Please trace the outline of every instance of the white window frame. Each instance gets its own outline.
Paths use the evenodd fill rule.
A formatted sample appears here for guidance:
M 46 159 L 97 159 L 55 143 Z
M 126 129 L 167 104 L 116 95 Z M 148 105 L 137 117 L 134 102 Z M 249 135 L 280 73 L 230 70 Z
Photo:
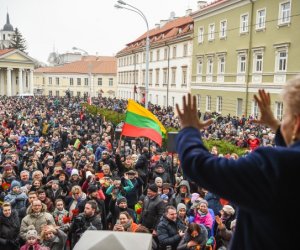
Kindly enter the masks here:
M 227 20 L 221 20 L 220 23 L 220 27 L 219 38 L 226 38 L 227 34 Z M 226 25 L 223 25 L 224 24 Z
M 202 58 L 198 58 L 197 61 L 197 75 L 202 75 L 203 73 L 203 58 L 201 57 Z
M 212 96 L 208 95 L 206 97 L 206 111 L 211 111 L 211 97 Z
M 282 120 L 283 114 L 283 103 L 281 102 L 275 102 L 275 108 L 274 112 L 276 119 L 281 120 Z
M 213 59 L 213 57 L 207 57 L 207 63 L 206 74 L 209 75 L 213 75 L 213 62 L 214 64 Z
M 237 73 L 241 74 L 245 74 L 246 73 L 247 65 L 247 55 L 244 53 L 242 53 L 238 55 L 238 60 Z M 242 63 L 244 64 L 244 69 L 245 70 L 241 71 L 242 66 L 241 68 Z M 241 59 L 243 57 L 245 57 L 245 61 L 244 59 L 243 63 Z
M 266 8 L 261 9 L 257 10 L 256 17 L 256 30 L 260 30 L 265 29 L 266 25 Z M 259 14 L 264 13 L 264 16 L 263 16 Z
M 220 114 L 222 113 L 223 101 L 223 100 L 222 96 L 217 96 L 216 105 L 216 111 L 219 115 Z
M 290 1 L 286 1 L 279 3 L 279 10 L 278 21 L 278 25 L 282 25 L 289 24 L 291 20 L 291 1 L 289 0 Z M 286 4 L 289 4 L 289 9 L 283 10 L 283 6 Z
M 226 64 L 225 56 L 223 55 L 221 56 L 219 56 L 218 59 L 218 74 L 220 75 L 224 75 L 225 73 L 225 62 Z M 223 58 L 223 63 L 222 61 Z
M 254 52 L 253 55 L 253 73 L 262 73 L 263 71 L 263 52 Z M 261 56 L 261 59 L 257 58 L 260 56 Z
M 197 108 L 200 109 L 201 105 L 201 95 L 199 94 L 196 95 L 197 104 Z
M 213 41 L 215 38 L 215 23 L 211 23 L 210 25 L 209 23 L 208 30 L 208 41 Z
M 249 30 L 249 13 L 245 13 L 241 15 L 240 18 L 240 31 L 241 35 L 243 33 L 247 33 Z M 247 17 L 245 20 L 242 18 Z
M 252 116 L 253 114 L 254 118 L 257 118 L 259 114 L 259 111 L 258 102 L 254 100 L 252 102 Z
M 288 49 L 286 48 L 281 48 L 283 49 L 279 49 L 276 51 L 275 64 L 275 72 L 285 72 L 287 71 L 288 55 Z M 281 60 L 286 60 L 285 61 L 285 67 L 283 70 L 281 66 L 282 64 Z M 285 57 L 281 57 L 281 53 L 283 52 L 287 54 L 286 55 L 285 59 L 283 58 Z
M 204 27 L 202 26 L 198 28 L 198 44 L 202 44 L 204 41 Z

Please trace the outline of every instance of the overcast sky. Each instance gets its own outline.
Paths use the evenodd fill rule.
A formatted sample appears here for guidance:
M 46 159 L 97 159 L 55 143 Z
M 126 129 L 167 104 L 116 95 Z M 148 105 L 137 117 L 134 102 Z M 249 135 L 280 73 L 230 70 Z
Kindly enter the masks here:
M 110 56 L 114 55 L 125 46 L 125 44 L 135 39 L 146 31 L 146 26 L 141 17 L 134 13 L 126 10 L 120 10 L 113 7 L 117 0 L 0 0 L 0 27 L 2 28 L 6 21 L 6 13 L 9 12 L 10 17 L 10 21 L 14 28 L 18 27 L 27 42 L 29 55 L 43 62 L 47 62 L 48 54 L 54 50 L 60 53 L 71 52 L 73 46 L 86 50 L 91 54 L 106 55 Z M 177 16 L 184 16 L 186 9 L 191 8 L 195 12 L 197 5 L 197 0 L 126 0 L 129 4 L 133 5 L 143 11 L 147 18 L 151 29 L 162 19 L 168 19 L 173 10 Z

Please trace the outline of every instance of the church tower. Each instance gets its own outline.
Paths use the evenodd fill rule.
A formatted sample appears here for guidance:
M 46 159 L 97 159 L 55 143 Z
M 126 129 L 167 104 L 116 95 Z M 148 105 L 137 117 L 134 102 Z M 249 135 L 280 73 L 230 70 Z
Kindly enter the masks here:
M 14 33 L 14 29 L 12 25 L 10 23 L 9 15 L 7 12 L 6 20 L 6 24 L 4 25 L 2 30 L 0 30 L 0 49 L 10 48 L 9 47 L 10 43 Z

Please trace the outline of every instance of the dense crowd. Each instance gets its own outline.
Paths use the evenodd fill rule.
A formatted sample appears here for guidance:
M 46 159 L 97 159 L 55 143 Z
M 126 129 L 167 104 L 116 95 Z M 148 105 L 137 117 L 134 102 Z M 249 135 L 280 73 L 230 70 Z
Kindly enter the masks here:
M 139 233 L 153 233 L 153 249 L 203 249 L 208 248 L 226 249 L 235 227 L 235 208 L 229 202 L 186 180 L 182 174 L 179 161 L 176 154 L 172 154 L 143 138 L 124 138 L 120 144 L 113 124 L 100 115 L 90 116 L 81 105 L 82 99 L 62 97 L 35 97 L 31 98 L 0 97 L 0 200 L 1 204 L 0 221 L 0 249 L 63 249 L 68 248 L 72 249 L 86 230 L 109 230 Z M 251 151 L 261 145 L 273 146 L 274 133 L 265 127 L 254 125 L 251 117 L 223 117 L 216 114 L 204 113 L 202 119 L 215 118 L 215 123 L 208 128 L 202 131 L 202 136 L 208 139 L 226 140 Z M 179 121 L 171 107 L 165 109 L 152 104 L 148 107 L 166 127 L 179 128 Z M 95 105 L 125 113 L 127 103 L 123 100 L 105 98 L 93 99 Z M 211 153 L 220 158 L 218 148 L 214 146 Z M 225 157 L 239 158 L 236 153 Z

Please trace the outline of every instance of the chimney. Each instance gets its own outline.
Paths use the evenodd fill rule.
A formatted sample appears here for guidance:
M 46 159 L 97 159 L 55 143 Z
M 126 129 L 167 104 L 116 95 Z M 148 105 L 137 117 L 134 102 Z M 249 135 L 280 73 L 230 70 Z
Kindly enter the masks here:
M 207 3 L 207 1 L 203 0 L 202 1 L 198 1 L 197 3 L 198 7 L 199 10 L 203 8 Z
M 160 20 L 160 27 L 163 27 L 168 21 L 169 20 Z
M 160 28 L 160 24 L 158 23 L 156 23 L 155 26 L 156 29 L 159 29 Z
M 192 12 L 192 9 L 187 9 L 186 12 L 185 16 L 189 16 Z
M 175 19 L 176 14 L 175 13 L 173 10 L 170 14 L 170 16 L 169 20 L 171 20 Z

